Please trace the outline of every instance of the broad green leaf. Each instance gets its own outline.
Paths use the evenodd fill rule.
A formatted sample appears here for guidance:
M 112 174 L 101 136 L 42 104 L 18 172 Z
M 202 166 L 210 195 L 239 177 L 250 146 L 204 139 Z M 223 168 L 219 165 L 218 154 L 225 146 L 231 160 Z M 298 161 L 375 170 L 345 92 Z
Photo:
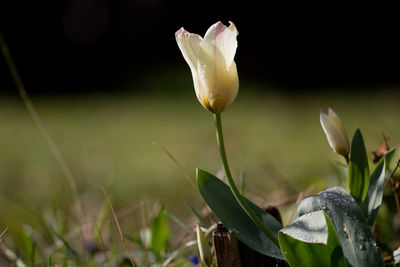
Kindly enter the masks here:
M 219 179 L 213 175 L 200 169 L 197 169 L 197 182 L 199 190 L 210 208 L 226 227 L 234 232 L 235 236 L 249 247 L 262 254 L 279 259 L 285 259 L 279 247 L 276 246 L 253 222 L 243 210 L 234 197 L 229 187 Z M 278 238 L 278 232 L 282 227 L 278 221 L 268 213 L 250 201 L 246 199 L 247 202 L 250 207 L 263 222 L 266 227 Z
M 387 169 L 388 164 L 395 151 L 395 147 L 386 153 L 386 154 L 379 162 L 372 173 L 370 179 L 370 183 L 366 197 L 364 201 L 361 206 L 365 215 L 366 214 L 369 225 L 372 226 L 375 220 L 382 202 L 383 192 L 385 180 L 385 176 Z
M 348 179 L 348 185 L 351 195 L 355 198 L 358 203 L 362 203 L 366 196 L 368 190 L 369 184 L 369 173 L 368 160 L 366 151 L 361 131 L 357 129 L 353 137 L 351 145 L 350 156 L 349 168 Z
M 331 220 L 340 242 L 346 262 L 350 266 L 383 266 L 383 260 L 379 249 L 373 236 L 369 226 L 358 204 L 348 192 L 339 187 L 332 187 L 320 192 L 318 196 L 312 196 L 307 198 L 301 202 L 298 207 L 299 217 L 306 213 L 320 210 L 324 210 Z
M 151 228 L 150 249 L 151 250 L 159 254 L 164 251 L 165 251 L 169 238 L 169 225 L 167 217 L 164 211 L 164 208 L 161 208 L 157 215 L 153 220 L 151 224 Z
M 279 235 L 279 244 L 287 261 L 292 267 L 296 266 L 312 267 L 327 266 L 346 266 L 342 250 L 335 230 L 329 218 L 324 211 L 316 211 L 302 216 L 297 219 L 291 224 L 280 230 Z

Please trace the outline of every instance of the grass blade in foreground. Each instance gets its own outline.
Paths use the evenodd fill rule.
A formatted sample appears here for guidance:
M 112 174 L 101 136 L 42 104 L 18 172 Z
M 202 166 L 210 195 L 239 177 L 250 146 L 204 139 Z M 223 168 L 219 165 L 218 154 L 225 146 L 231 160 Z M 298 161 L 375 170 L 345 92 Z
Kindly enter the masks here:
M 341 246 L 334 228 L 329 218 L 324 211 L 317 211 L 301 216 L 291 224 L 280 230 L 279 235 L 279 243 L 286 259 L 291 266 L 298 266 L 311 267 L 324 266 L 328 267 L 333 266 L 346 266 Z
M 346 191 L 339 187 L 332 187 L 323 191 L 317 196 L 306 197 L 298 206 L 299 217 L 312 211 L 324 210 L 331 220 L 339 239 L 346 262 L 350 266 L 358 267 L 373 266 L 383 266 L 383 260 L 379 249 L 373 236 L 370 228 L 363 214 L 361 209 L 352 196 Z
M 242 209 L 238 203 L 227 185 L 213 175 L 200 169 L 197 169 L 197 181 L 200 192 L 211 209 L 227 228 L 233 231 L 236 237 L 252 249 L 262 254 L 279 259 L 285 259 L 279 247 L 274 244 L 255 224 Z M 279 231 L 282 227 L 278 221 L 268 213 L 253 203 L 246 199 L 247 203 L 254 212 L 262 221 L 267 228 L 277 237 Z
M 349 168 L 348 179 L 348 185 L 351 195 L 355 198 L 358 203 L 362 203 L 366 196 L 368 190 L 370 178 L 369 175 L 368 159 L 361 131 L 357 129 L 353 137 L 351 145 L 350 156 Z

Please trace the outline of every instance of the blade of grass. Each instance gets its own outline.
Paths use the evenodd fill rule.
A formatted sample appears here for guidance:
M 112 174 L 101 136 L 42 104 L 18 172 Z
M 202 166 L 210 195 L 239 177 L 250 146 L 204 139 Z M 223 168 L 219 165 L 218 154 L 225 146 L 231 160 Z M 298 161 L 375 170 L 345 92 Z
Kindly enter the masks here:
M 77 251 L 73 249 L 70 245 L 65 239 L 65 238 L 51 228 L 49 226 L 49 231 L 57 238 L 58 238 L 71 254 L 79 260 L 80 258 L 80 257 Z
M 137 209 L 141 208 L 142 202 L 138 203 L 136 203 L 120 209 L 116 211 L 117 217 L 121 219 L 122 218 L 128 215 L 132 212 L 136 211 Z
M 183 175 L 194 190 L 198 192 L 197 188 L 193 180 L 188 173 L 175 157 L 165 148 L 160 144 L 156 142 L 153 142 L 153 145 L 157 147 L 167 155 L 176 165 L 181 171 Z
M 117 217 L 116 215 L 110 199 L 109 198 L 107 193 L 104 187 L 102 187 L 102 190 L 107 201 L 109 205 L 113 215 L 115 222 L 117 226 L 121 241 L 123 244 L 127 252 L 128 252 L 128 248 L 123 234 Z M 128 254 L 129 256 L 130 261 L 132 265 L 133 266 L 135 267 L 136 266 L 134 261 L 131 255 Z
M 189 241 L 177 249 L 173 252 L 171 254 L 163 263 L 161 266 L 164 267 L 168 266 L 184 249 L 194 246 L 197 244 L 197 240 L 192 240 L 190 241 Z
M 266 172 L 269 176 L 275 183 L 281 187 L 285 188 L 285 191 L 293 193 L 299 193 L 299 190 L 294 186 L 292 184 L 279 170 L 274 164 L 272 161 L 267 159 L 263 167 Z
M 47 266 L 49 267 L 53 266 L 52 261 L 52 257 L 50 254 L 48 257 Z
M 190 205 L 190 204 L 183 200 L 183 204 L 192 212 L 194 216 L 198 218 L 200 222 L 202 227 L 208 227 L 208 225 L 204 219 L 197 210 Z
M 197 187 L 194 182 L 194 180 L 188 173 L 176 158 L 164 147 L 160 144 L 156 142 L 153 142 L 153 144 L 166 154 L 175 164 L 181 171 L 183 175 L 194 190 L 198 195 L 204 207 L 207 207 L 207 205 L 205 201 L 202 197 Z
M 165 210 L 164 209 L 164 213 L 177 224 L 181 227 L 187 232 L 192 235 L 195 236 L 195 232 L 193 231 L 184 223 L 178 218 L 174 215 Z
M 0 244 L 2 241 L 4 236 L 8 229 L 8 227 L 6 227 L 0 235 Z
M 77 183 L 76 182 L 69 167 L 68 166 L 56 144 L 50 135 L 41 119 L 36 110 L 29 96 L 28 95 L 18 71 L 12 58 L 9 50 L 1 31 L 0 32 L 0 47 L 4 57 L 17 88 L 21 98 L 26 107 L 34 122 L 38 128 L 42 136 L 59 165 L 63 173 L 66 178 L 71 190 L 73 196 L 76 203 L 76 208 L 78 213 L 79 219 L 79 226 L 84 218 L 83 217 L 82 205 L 80 201 Z M 84 238 L 83 231 L 84 230 L 80 229 L 83 247 L 85 247 L 84 242 Z

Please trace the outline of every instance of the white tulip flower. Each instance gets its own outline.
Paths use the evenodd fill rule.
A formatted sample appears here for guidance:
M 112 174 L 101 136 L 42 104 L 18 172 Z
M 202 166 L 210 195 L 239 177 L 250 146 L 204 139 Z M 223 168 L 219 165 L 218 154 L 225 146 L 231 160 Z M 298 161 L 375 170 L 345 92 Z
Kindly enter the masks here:
M 229 27 L 220 22 L 217 22 L 209 28 L 203 38 L 197 34 L 190 33 L 182 28 L 175 33 L 177 43 L 183 55 L 191 70 L 196 94 L 199 101 L 206 109 L 215 114 L 219 114 L 227 108 L 233 102 L 237 95 L 239 87 L 239 82 L 236 65 L 234 59 L 237 47 L 237 42 L 236 38 L 238 34 L 235 26 L 231 21 Z

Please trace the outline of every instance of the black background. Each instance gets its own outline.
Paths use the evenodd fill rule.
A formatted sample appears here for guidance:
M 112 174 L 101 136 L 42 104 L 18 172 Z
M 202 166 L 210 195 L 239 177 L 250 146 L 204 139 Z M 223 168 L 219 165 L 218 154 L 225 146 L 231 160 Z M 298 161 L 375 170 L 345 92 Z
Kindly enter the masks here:
M 1 1 L 0 27 L 27 88 L 31 92 L 84 92 L 92 90 L 116 90 L 127 77 L 134 79 L 164 68 L 187 68 L 175 41 L 174 32 L 183 26 L 189 31 L 204 35 L 208 27 L 219 20 L 226 24 L 231 20 L 236 24 L 239 32 L 238 40 L 239 44 L 236 59 L 241 78 L 254 79 L 277 87 L 295 91 L 315 90 L 322 87 L 350 88 L 394 88 L 400 83 L 400 44 L 397 37 L 400 31 L 398 22 L 395 8 L 370 6 L 366 7 L 300 5 L 294 6 L 287 3 L 280 6 L 264 2 L 241 2 L 240 6 L 232 2 L 213 2 L 145 0 L 138 1 L 116 0 L 15 1 Z M 15 88 L 2 57 L 0 63 L 0 91 L 9 91 Z

